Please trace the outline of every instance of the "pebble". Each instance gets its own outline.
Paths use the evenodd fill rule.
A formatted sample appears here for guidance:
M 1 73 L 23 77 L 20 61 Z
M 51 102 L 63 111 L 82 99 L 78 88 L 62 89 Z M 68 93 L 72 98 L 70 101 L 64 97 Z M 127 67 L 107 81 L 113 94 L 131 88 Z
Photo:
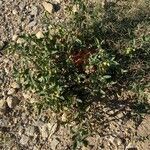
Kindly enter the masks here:
M 72 9 L 72 10 L 74 13 L 78 11 L 78 9 L 76 5 L 74 5 Z
M 67 120 L 67 114 L 65 113 L 64 112 L 61 118 L 62 122 L 67 122 L 68 118 Z
M 28 25 L 29 28 L 34 27 L 37 23 L 36 19 L 35 21 L 34 19 L 33 21 L 31 21 Z
M 12 36 L 12 41 L 16 41 L 18 37 L 18 34 L 17 36 L 16 34 Z
M 115 139 L 115 137 L 111 136 L 110 135 L 109 141 L 113 144 Z
M 87 146 L 82 146 L 81 150 L 89 150 L 91 148 Z
M 56 148 L 59 143 L 60 142 L 56 139 L 53 139 L 50 144 L 51 145 L 51 149 L 54 150 L 56 150 Z
M 21 1 L 23 2 L 20 2 L 19 7 L 21 11 L 25 8 L 25 2 Z
M 28 141 L 29 141 L 29 137 L 25 135 L 22 135 L 21 138 L 20 143 L 23 145 L 27 145 Z
M 61 3 L 61 1 L 59 0 L 54 0 L 53 3 L 56 4 Z
M 29 14 L 36 16 L 37 16 L 38 12 L 38 8 L 36 6 L 32 6 L 31 9 L 31 13 Z
M 12 12 L 15 16 L 18 12 L 17 11 L 17 10 L 14 9 Z
M 118 139 L 117 137 L 116 142 L 119 147 L 122 143 L 121 139 L 119 138 Z
M 19 126 L 18 133 L 19 136 L 21 136 L 23 132 L 24 131 L 23 126 Z
M 40 31 L 36 33 L 37 40 L 38 39 L 44 38 L 44 36 L 42 32 L 43 31 Z
M 31 94 L 28 90 L 27 92 L 23 92 L 22 94 L 25 99 L 30 99 L 31 98 Z
M 48 123 L 47 126 L 49 133 L 49 137 L 51 137 L 56 131 L 58 126 L 57 123 Z
M 6 101 L 2 99 L 1 101 L 0 99 L 0 110 L 1 110 L 5 109 Z
M 15 89 L 14 88 L 10 88 L 7 93 L 9 95 L 11 95 L 15 93 Z
M 18 83 L 14 82 L 11 84 L 11 87 L 15 89 L 19 89 L 20 87 Z
M 117 113 L 117 117 L 120 118 L 118 119 L 123 118 L 124 115 L 121 111 L 118 115 Z
M 30 136 L 34 136 L 35 129 L 34 126 L 30 126 L 28 127 L 27 127 L 25 132 L 26 134 L 26 135 Z
M 138 150 L 138 149 L 134 144 L 130 143 L 129 143 L 125 150 Z
M 47 12 L 52 13 L 53 11 L 53 5 L 52 4 L 47 2 L 43 2 L 43 4 L 42 4 L 44 8 Z
M 19 101 L 17 97 L 9 96 L 6 100 L 7 104 L 9 107 L 10 108 L 14 108 L 19 102 Z
M 18 44 L 24 44 L 25 42 L 26 41 L 22 38 L 18 38 L 17 43 Z
M 41 135 L 43 139 L 46 139 L 48 137 L 48 133 L 47 126 L 45 125 L 41 127 L 40 130 Z

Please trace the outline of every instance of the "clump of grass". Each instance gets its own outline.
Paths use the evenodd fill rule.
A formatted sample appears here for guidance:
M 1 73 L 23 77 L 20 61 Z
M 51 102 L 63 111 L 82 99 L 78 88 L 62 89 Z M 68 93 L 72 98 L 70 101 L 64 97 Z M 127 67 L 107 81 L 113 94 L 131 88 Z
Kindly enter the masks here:
M 19 60 L 14 67 L 15 75 L 19 82 L 21 82 L 24 89 L 32 89 L 42 97 L 45 102 L 53 108 L 57 110 L 63 109 L 64 106 L 71 107 L 75 107 L 82 106 L 90 101 L 95 97 L 99 99 L 103 97 L 107 97 L 106 92 L 111 87 L 116 86 L 119 84 L 127 84 L 130 90 L 130 83 L 137 83 L 134 79 L 132 80 L 130 76 L 133 72 L 129 69 L 131 64 L 138 60 L 143 61 L 147 65 L 148 61 L 149 51 L 148 46 L 150 38 L 147 32 L 142 31 L 142 36 L 137 36 L 139 26 L 144 26 L 147 31 L 147 27 L 148 19 L 146 15 L 142 17 L 134 16 L 132 18 L 125 15 L 125 11 L 129 9 L 129 8 L 122 9 L 117 3 L 108 3 L 103 6 L 105 7 L 92 5 L 86 1 L 77 0 L 72 2 L 68 7 L 67 11 L 76 6 L 78 11 L 73 12 L 69 11 L 69 19 L 63 23 L 52 24 L 51 28 L 48 32 L 44 33 L 44 37 L 39 39 L 34 35 L 25 35 L 21 37 L 25 40 L 25 44 L 13 44 L 14 50 L 19 56 Z M 148 72 L 148 68 L 144 65 L 144 69 L 141 75 L 136 74 L 138 79 L 143 78 L 144 74 Z M 123 82 L 127 79 L 127 83 Z

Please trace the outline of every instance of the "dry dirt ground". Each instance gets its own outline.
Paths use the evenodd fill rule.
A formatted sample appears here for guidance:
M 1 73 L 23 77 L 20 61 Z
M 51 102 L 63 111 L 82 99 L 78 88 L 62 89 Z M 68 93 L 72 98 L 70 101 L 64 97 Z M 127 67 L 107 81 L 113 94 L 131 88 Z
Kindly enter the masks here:
M 40 112 L 40 108 L 33 103 L 40 100 L 32 93 L 24 91 L 21 86 L 17 84 L 13 78 L 12 71 L 13 73 L 13 65 L 17 56 L 4 55 L 0 54 L 0 149 L 5 150 L 66 150 L 73 149 L 73 146 L 77 145 L 77 149 L 86 150 L 113 150 L 111 149 L 120 150 L 150 150 L 150 115 L 147 114 L 142 116 L 142 117 L 133 112 L 129 102 L 127 104 L 120 102 L 108 104 L 101 102 L 94 104 L 87 109 L 87 115 L 84 115 L 81 120 L 75 121 L 69 121 L 66 118 L 67 113 L 64 113 L 57 115 L 49 109 L 42 109 Z M 38 32 L 40 29 L 45 30 L 45 25 L 40 21 L 45 11 L 41 0 L 0 0 L 0 37 L 1 51 L 6 43 L 11 40 L 15 40 L 16 36 L 21 34 L 24 32 Z M 60 9 L 57 13 L 62 12 L 63 7 L 61 2 Z M 87 134 L 84 132 L 90 129 L 91 132 Z M 59 18 L 56 14 L 56 20 Z M 69 123 L 63 123 L 68 121 Z

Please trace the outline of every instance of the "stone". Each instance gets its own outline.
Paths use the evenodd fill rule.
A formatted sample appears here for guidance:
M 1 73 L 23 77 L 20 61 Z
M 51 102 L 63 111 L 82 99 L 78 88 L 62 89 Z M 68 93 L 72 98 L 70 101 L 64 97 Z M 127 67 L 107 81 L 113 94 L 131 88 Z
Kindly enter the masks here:
M 42 4 L 45 10 L 51 14 L 53 11 L 53 5 L 52 4 L 47 2 L 43 2 L 43 4 Z
M 47 123 L 47 127 L 49 132 L 49 137 L 51 137 L 56 131 L 58 126 L 57 123 L 52 124 L 54 123 Z
M 14 9 L 12 12 L 15 16 L 18 12 L 17 11 L 17 10 Z
M 25 131 L 26 135 L 30 136 L 34 136 L 35 129 L 34 126 L 31 126 L 27 127 Z
M 18 98 L 17 97 L 9 96 L 6 100 L 7 104 L 9 108 L 14 108 L 19 102 Z
M 48 126 L 44 125 L 40 128 L 40 132 L 43 139 L 46 139 L 48 136 L 48 132 L 47 127 Z
M 1 6 L 3 2 L 1 1 L 3 0 L 0 0 L 0 4 Z
M 20 87 L 18 83 L 14 82 L 11 84 L 11 87 L 15 89 L 19 89 Z
M 29 28 L 33 27 L 37 24 L 36 20 L 32 20 L 34 21 L 31 21 L 28 25 Z
M 23 92 L 22 94 L 25 99 L 30 99 L 31 98 L 31 94 L 28 90 L 27 92 Z
M 82 146 L 81 150 L 89 150 L 91 148 L 87 146 Z
M 50 138 L 56 131 L 57 127 L 57 123 L 53 124 L 55 123 L 49 123 L 45 124 L 41 123 L 40 125 L 38 124 L 37 124 L 39 128 L 42 138 L 45 139 L 49 136 Z
M 39 150 L 39 147 L 35 146 L 34 146 L 33 150 Z
M 138 150 L 138 149 L 134 144 L 130 143 L 129 143 L 125 150 Z
M 116 143 L 119 147 L 122 143 L 122 142 L 120 138 L 118 138 L 116 139 Z
M 109 141 L 113 144 L 114 144 L 115 138 L 112 136 L 110 136 Z
M 12 36 L 12 41 L 16 41 L 18 37 L 16 34 Z
M 37 16 L 38 12 L 38 8 L 37 7 L 33 5 L 31 8 L 31 13 L 29 14 L 36 16 Z
M 18 135 L 21 136 L 24 130 L 23 126 L 19 126 L 18 131 Z
M 124 114 L 121 112 L 117 114 L 117 117 L 120 119 L 124 117 Z
M 59 143 L 60 142 L 56 139 L 53 139 L 50 144 L 51 145 L 51 149 L 54 150 L 56 150 L 57 146 Z
M 44 38 L 44 36 L 42 32 L 43 31 L 40 31 L 36 33 L 37 40 L 38 39 Z
M 27 145 L 29 140 L 29 137 L 25 135 L 22 135 L 21 137 L 20 144 L 25 145 Z
M 22 38 L 18 38 L 17 40 L 17 44 L 24 44 L 25 42 L 26 41 Z
M 25 2 L 21 1 L 23 2 L 20 2 L 19 7 L 21 11 L 25 8 L 26 5 Z
M 6 105 L 6 101 L 2 99 L 0 101 L 0 110 L 1 110 L 5 109 Z
M 61 3 L 61 0 L 53 0 L 53 2 L 54 4 Z
M 9 95 L 11 95 L 15 93 L 15 89 L 14 88 L 10 88 L 7 93 Z
M 65 114 L 64 112 L 61 118 L 62 122 L 67 122 L 68 120 L 66 112 Z
M 72 9 L 72 10 L 74 13 L 78 11 L 78 6 L 76 5 L 74 5 Z

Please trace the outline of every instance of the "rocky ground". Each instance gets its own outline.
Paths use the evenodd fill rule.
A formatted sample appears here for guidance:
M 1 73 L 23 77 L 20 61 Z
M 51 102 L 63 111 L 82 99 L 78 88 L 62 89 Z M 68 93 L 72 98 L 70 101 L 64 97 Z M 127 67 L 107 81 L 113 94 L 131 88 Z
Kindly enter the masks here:
M 33 103 L 40 100 L 38 98 L 34 93 L 25 92 L 16 82 L 13 78 L 12 75 L 13 64 L 16 60 L 15 56 L 5 55 L 0 54 L 0 59 L 0 149 L 5 150 L 27 150 L 25 149 L 34 150 L 67 150 L 72 149 L 77 144 L 78 149 L 85 150 L 113 150 L 111 149 L 120 150 L 150 150 L 150 144 L 149 140 L 150 132 L 150 115 L 143 115 L 143 118 L 132 113 L 131 107 L 121 103 L 115 104 L 111 106 L 102 103 L 98 104 L 94 104 L 87 110 L 88 114 L 79 122 L 70 121 L 69 123 L 65 124 L 67 120 L 65 112 L 59 116 L 49 109 L 41 109 Z M 64 2 L 56 1 L 51 1 L 51 4 L 44 3 L 40 0 L 0 0 L 0 47 L 1 51 L 6 44 L 11 40 L 16 40 L 17 36 L 26 33 L 37 33 L 41 30 L 46 30 L 46 25 L 42 21 L 42 17 L 45 12 L 50 14 L 55 12 L 55 19 L 62 19 L 63 14 Z M 91 129 L 91 134 L 84 136 L 84 131 L 80 130 L 81 124 L 86 129 L 87 127 Z M 87 145 L 82 141 L 87 141 Z

